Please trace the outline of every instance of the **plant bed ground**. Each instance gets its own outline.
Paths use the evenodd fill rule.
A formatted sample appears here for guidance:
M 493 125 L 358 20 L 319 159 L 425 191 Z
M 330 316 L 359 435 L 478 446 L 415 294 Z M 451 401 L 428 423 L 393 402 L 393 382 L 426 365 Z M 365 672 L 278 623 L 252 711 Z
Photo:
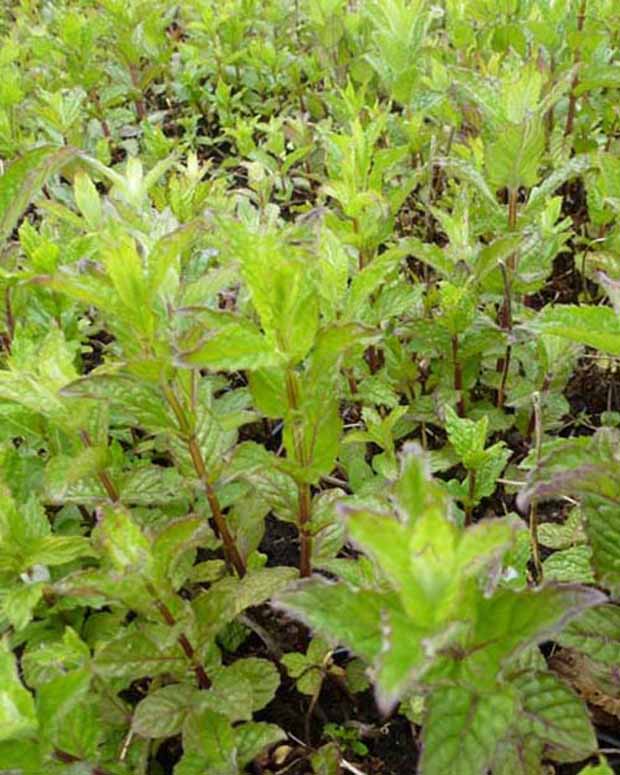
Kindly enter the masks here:
M 620 767 L 620 118 L 620 18 L 617 0 L 523 1 L 427 0 L 62 0 L 3 4 L 0 14 L 0 772 L 9 775 L 478 775 L 609 775 Z

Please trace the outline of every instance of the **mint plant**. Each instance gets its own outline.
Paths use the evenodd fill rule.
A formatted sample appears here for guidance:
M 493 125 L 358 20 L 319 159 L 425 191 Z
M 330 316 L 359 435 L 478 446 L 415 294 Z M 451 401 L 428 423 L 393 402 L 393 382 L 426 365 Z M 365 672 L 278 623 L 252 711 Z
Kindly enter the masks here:
M 471 524 L 473 509 L 481 499 L 488 496 L 493 492 L 495 485 L 507 462 L 509 454 L 501 441 L 486 448 L 486 439 L 488 427 L 487 416 L 475 421 L 458 417 L 451 407 L 446 407 L 446 428 L 448 439 L 454 450 L 458 459 L 464 466 L 467 472 L 466 482 L 451 482 L 450 493 L 463 503 L 465 511 L 465 525 Z
M 352 509 L 345 513 L 350 536 L 366 550 L 377 565 L 377 586 L 311 581 L 278 597 L 283 605 L 300 614 L 314 626 L 353 649 L 368 661 L 375 675 L 379 703 L 387 709 L 410 691 L 427 692 L 422 772 L 440 772 L 455 766 L 472 773 L 518 761 L 518 750 L 525 746 L 534 758 L 548 745 L 561 760 L 580 759 L 596 746 L 586 710 L 575 696 L 545 669 L 542 655 L 534 648 L 564 621 L 574 619 L 581 611 L 604 601 L 603 595 L 583 587 L 548 585 L 539 590 L 511 590 L 502 586 L 502 559 L 513 543 L 516 525 L 509 519 L 481 522 L 462 531 L 451 521 L 445 496 L 430 480 L 419 452 L 411 448 L 404 457 L 402 474 L 394 493 L 396 514 L 374 513 Z M 554 695 L 553 711 L 541 698 Z M 469 735 L 472 723 L 476 742 Z M 447 718 L 450 732 L 444 731 Z
M 617 767 L 617 741 L 605 722 L 618 715 L 617 515 L 620 204 L 618 6 L 613 0 L 559 2 L 259 0 L 187 3 L 60 0 L 8 4 L 0 24 L 0 770 L 21 775 L 177 775 L 303 772 L 537 773 L 600 772 Z

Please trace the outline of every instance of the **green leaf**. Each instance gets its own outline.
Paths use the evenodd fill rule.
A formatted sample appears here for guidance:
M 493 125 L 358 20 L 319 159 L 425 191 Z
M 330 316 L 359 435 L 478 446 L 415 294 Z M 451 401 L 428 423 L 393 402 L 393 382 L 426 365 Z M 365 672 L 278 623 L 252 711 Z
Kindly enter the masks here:
M 392 583 L 403 597 L 411 611 L 415 611 L 422 593 L 416 582 L 412 561 L 413 554 L 410 544 L 411 538 L 410 531 L 391 517 L 385 517 L 360 511 L 350 514 L 347 521 L 350 536 L 375 558 Z
M 168 674 L 184 676 L 187 669 L 187 659 L 173 637 L 171 641 L 170 628 L 165 625 L 152 625 L 148 627 L 123 628 L 115 638 L 103 644 L 96 650 L 93 662 L 93 669 L 96 674 L 107 680 L 114 679 L 123 679 L 127 686 L 133 681 L 147 676 L 151 677 Z
M 313 771 L 316 775 L 339 775 L 341 771 L 340 760 L 341 762 L 341 753 L 337 743 L 329 743 L 320 747 L 316 752 L 311 755 L 310 760 L 312 765 Z
M 9 740 L 13 741 L 36 732 L 38 726 L 33 697 L 20 682 L 13 654 L 9 650 L 6 640 L 0 643 L 0 741 Z
M 232 621 L 248 607 L 260 605 L 285 588 L 297 575 L 295 569 L 283 567 L 263 568 L 249 571 L 243 579 L 225 578 L 213 584 L 207 591 L 196 597 L 192 604 L 196 618 L 204 638 L 213 638 L 226 625 Z
M 409 252 L 406 245 L 397 245 L 378 256 L 360 272 L 354 277 L 351 283 L 344 312 L 345 319 L 350 321 L 363 320 L 370 296 L 397 270 L 402 260 Z
M 580 307 L 568 305 L 545 308 L 531 324 L 534 330 L 567 338 L 577 343 L 584 344 L 616 356 L 620 355 L 620 319 L 612 308 L 601 306 L 586 306 Z
M 536 736 L 525 734 L 519 721 L 513 728 L 510 734 L 499 743 L 492 771 L 494 775 L 546 775 L 545 765 L 541 761 L 543 754 L 543 744 Z
M 444 490 L 432 477 L 428 460 L 423 451 L 417 444 L 409 443 L 403 447 L 401 458 L 401 471 L 400 476 L 394 487 L 395 496 L 400 515 L 404 521 L 408 521 L 412 524 L 423 515 L 431 511 L 442 516 L 448 511 L 448 501 Z
M 226 673 L 246 682 L 251 688 L 250 696 L 246 696 L 246 705 L 252 713 L 263 709 L 273 699 L 280 683 L 280 675 L 274 664 L 268 660 L 250 657 L 251 658 L 238 659 L 226 669 Z
M 210 775 L 238 775 L 239 767 L 236 749 L 235 733 L 229 720 L 224 716 L 207 708 L 193 711 L 186 718 L 183 727 L 183 744 L 184 754 L 182 760 L 175 766 L 174 775 L 198 775 L 206 772 Z
M 595 157 L 585 154 L 579 154 L 574 156 L 564 163 L 554 169 L 537 187 L 532 189 L 527 203 L 525 207 L 525 212 L 534 212 L 536 208 L 547 203 L 548 199 L 567 181 L 580 176 L 593 166 Z
M 499 442 L 484 450 L 484 452 L 479 458 L 473 498 L 475 502 L 479 502 L 483 498 L 491 496 L 495 492 L 497 485 L 497 481 L 505 468 L 508 461 L 512 453 L 510 449 L 505 446 L 504 442 Z
M 566 520 L 562 525 L 554 522 L 546 522 L 538 526 L 538 539 L 540 544 L 551 549 L 565 549 L 577 544 L 585 543 L 586 535 L 584 528 L 583 519 L 580 509 L 577 507 L 571 510 Z
M 82 171 L 77 171 L 74 181 L 74 194 L 77 206 L 90 228 L 95 229 L 100 225 L 102 215 L 101 204 L 98 192 L 95 186 L 88 175 Z
M 362 692 L 368 689 L 370 685 L 366 664 L 360 659 L 355 658 L 346 664 L 346 684 L 350 691 L 354 693 Z
M 451 407 L 447 406 L 445 411 L 446 415 L 446 421 L 445 425 L 449 440 L 459 458 L 467 468 L 474 469 L 478 468 L 484 458 L 483 454 L 488 430 L 488 419 L 485 414 L 480 420 L 476 421 L 459 417 Z
M 166 581 L 173 582 L 175 587 L 179 586 L 184 582 L 185 578 L 176 579 L 177 570 L 184 576 L 182 561 L 189 553 L 194 554 L 197 548 L 214 548 L 216 544 L 214 535 L 206 519 L 202 517 L 190 516 L 171 521 L 156 534 L 152 547 L 154 566 L 154 576 L 162 583 Z
M 543 572 L 545 580 L 554 581 L 593 584 L 595 580 L 590 563 L 592 551 L 589 546 L 582 545 L 555 552 L 546 559 L 543 564 Z
M 545 138 L 542 122 L 534 120 L 517 125 L 508 123 L 504 124 L 496 139 L 485 148 L 485 165 L 489 182 L 495 190 L 505 187 L 516 192 L 521 186 L 531 188 L 538 180 L 538 171 L 544 150 Z
M 472 638 L 472 652 L 466 663 L 468 668 L 484 671 L 480 676 L 492 674 L 489 664 L 491 660 L 496 670 L 506 658 L 524 650 L 527 646 L 539 643 L 558 632 L 585 609 L 605 602 L 605 596 L 596 590 L 574 585 L 549 585 L 539 589 L 529 589 L 520 591 L 501 589 L 490 599 L 483 598 L 479 601 L 475 633 Z M 485 644 L 486 648 L 478 653 L 474 646 L 476 644 Z
M 94 554 L 87 539 L 79 536 L 61 536 L 51 535 L 51 528 L 45 511 L 33 496 L 22 506 L 21 513 L 16 510 L 14 502 L 9 497 L 0 495 L 0 567 L 18 573 L 26 571 L 33 565 L 59 565 L 81 557 Z
M 252 687 L 250 683 L 237 673 L 226 668 L 222 668 L 216 675 L 212 686 L 208 692 L 203 692 L 197 705 L 201 708 L 208 708 L 226 717 L 231 723 L 252 720 L 252 711 L 245 699 L 252 695 Z
M 24 775 L 37 775 L 46 770 L 46 766 L 49 766 L 45 759 L 44 752 L 38 741 L 34 740 L 20 740 L 12 739 L 5 742 L 0 742 L 0 769 L 4 772 L 14 771 Z
M 593 659 L 609 665 L 614 665 L 620 662 L 620 607 L 610 604 L 589 609 L 583 612 L 569 623 L 556 637 L 557 642 L 562 646 L 578 650 Z
M 127 425 L 134 424 L 152 432 L 158 432 L 175 429 L 174 420 L 169 413 L 162 395 L 155 387 L 139 380 L 126 372 L 108 374 L 95 372 L 83 378 L 71 382 L 63 387 L 61 392 L 63 396 L 89 399 L 110 404 Z
M 433 659 L 444 650 L 448 651 L 452 643 L 458 643 L 463 626 L 459 623 L 450 623 L 433 631 L 427 626 L 420 626 L 395 606 L 382 610 L 382 649 L 376 660 L 376 699 L 378 707 L 385 713 L 392 709 L 402 696 L 412 690 L 424 680 L 425 673 L 432 667 Z
M 620 69 L 614 64 L 591 63 L 585 66 L 580 72 L 578 85 L 575 89 L 575 94 L 579 96 L 589 91 L 596 89 L 615 89 L 620 88 Z
M 332 584 L 317 579 L 301 583 L 289 592 L 278 594 L 277 602 L 298 615 L 319 632 L 344 644 L 369 661 L 376 657 L 381 648 L 381 624 L 382 612 L 386 602 L 384 598 L 369 590 L 352 590 L 342 583 Z M 340 614 L 344 611 L 348 612 L 345 618 Z
M 51 146 L 42 146 L 28 152 L 20 159 L 12 163 L 0 178 L 0 241 L 7 239 L 10 235 L 23 211 L 49 178 L 78 155 L 78 150 L 69 147 L 59 148 Z
M 128 320 L 138 333 L 145 336 L 150 340 L 154 333 L 155 321 L 151 301 L 149 288 L 142 261 L 134 240 L 126 234 L 119 231 L 109 245 L 102 246 L 101 252 L 106 271 L 111 279 L 119 299 L 123 306 Z
M 466 331 L 474 321 L 476 312 L 475 299 L 469 289 L 463 286 L 456 286 L 447 281 L 440 284 L 440 305 L 443 314 L 441 320 L 452 336 L 456 336 Z
M 332 651 L 322 638 L 314 637 L 311 642 L 306 655 L 295 651 L 284 654 L 281 660 L 290 676 L 296 679 L 296 686 L 299 691 L 312 697 L 320 687 L 323 681 L 324 658 Z
M 152 552 L 150 542 L 133 519 L 128 511 L 120 507 L 107 507 L 104 512 L 103 516 L 93 534 L 94 542 L 100 545 L 102 552 L 114 567 L 119 570 L 146 575 L 150 573 L 152 562 Z
M 20 584 L 10 587 L 3 599 L 0 608 L 10 623 L 16 631 L 22 630 L 33 618 L 34 610 L 42 597 L 45 585 L 42 581 L 34 584 Z
M 101 722 L 96 707 L 96 698 L 90 691 L 92 675 L 88 668 L 82 668 L 58 676 L 39 687 L 36 700 L 37 714 L 41 725 L 43 738 L 55 747 L 81 759 L 88 759 L 96 755 L 97 748 L 102 732 Z
M 288 406 L 287 402 L 285 369 L 273 368 L 271 369 L 263 369 L 251 372 L 249 378 L 250 389 L 256 406 L 267 418 L 281 418 L 286 414 Z
M 282 360 L 274 346 L 252 322 L 240 319 L 228 319 L 221 329 L 210 332 L 207 338 L 200 343 L 196 349 L 182 354 L 179 358 L 181 365 L 208 368 L 214 370 L 254 370 L 275 367 Z
M 590 496 L 582 501 L 582 510 L 586 520 L 586 530 L 592 550 L 592 563 L 598 582 L 605 588 L 610 589 L 615 596 L 620 589 L 620 507 L 616 504 L 608 503 L 601 499 Z
M 478 694 L 459 687 L 447 687 L 433 692 L 428 700 L 423 731 L 423 750 L 419 768 L 420 775 L 479 775 L 489 769 L 493 761 L 498 744 L 507 734 L 517 719 L 518 709 L 517 694 L 508 688 L 487 694 Z
M 298 652 L 291 652 L 283 655 L 281 661 L 288 673 L 293 678 L 299 678 L 302 674 L 312 663 L 312 662 L 307 659 L 306 655 Z
M 502 210 L 493 191 L 489 186 L 477 168 L 470 163 L 454 158 L 438 159 L 437 162 L 447 173 L 472 185 L 485 200 L 485 204 L 491 211 L 500 214 Z
M 566 762 L 581 761 L 593 753 L 597 747 L 596 737 L 585 704 L 559 679 L 549 673 L 535 672 L 531 671 L 513 679 L 513 684 L 521 694 L 523 710 L 529 733 L 535 735 L 545 742 L 547 755 L 558 762 Z
M 81 557 L 90 556 L 94 556 L 94 552 L 91 547 L 87 539 L 80 536 L 47 536 L 35 544 L 29 557 L 30 564 L 38 564 L 51 566 L 60 565 L 70 562 Z
M 34 688 L 48 682 L 53 678 L 84 666 L 90 662 L 91 654 L 89 646 L 82 640 L 72 628 L 66 627 L 61 640 L 48 641 L 28 647 L 21 660 L 24 677 L 27 684 Z M 118 620 L 114 620 L 114 626 L 118 628 Z
M 85 478 L 94 476 L 108 464 L 108 449 L 103 446 L 84 447 L 75 455 L 55 455 L 46 466 L 45 475 L 46 492 L 51 501 L 62 503 L 68 489 L 74 484 Z
M 165 738 L 180 734 L 186 716 L 190 711 L 192 702 L 198 692 L 192 686 L 180 684 L 173 684 L 161 688 L 149 694 L 136 705 L 132 720 L 132 730 L 143 737 L 150 738 Z
M 405 238 L 404 242 L 411 255 L 429 266 L 437 272 L 442 277 L 449 278 L 454 275 L 455 267 L 454 262 L 448 254 L 440 246 L 433 243 L 428 243 L 414 237 Z
M 599 764 L 595 765 L 592 764 L 587 766 L 579 771 L 578 775 L 614 775 L 614 771 L 612 769 L 608 764 L 605 757 L 600 757 Z
M 199 235 L 203 224 L 197 220 L 170 231 L 165 234 L 157 241 L 149 252 L 146 271 L 150 297 L 154 298 L 158 293 L 167 298 L 172 298 L 178 290 L 182 256 L 185 252 L 191 248 Z M 189 304 L 185 300 L 184 305 Z
M 240 767 L 245 767 L 257 757 L 261 754 L 264 749 L 273 745 L 286 738 L 285 734 L 277 725 L 260 722 L 249 722 L 241 725 L 235 728 L 235 739 L 237 750 L 238 761 Z
M 261 323 L 261 327 L 269 339 L 292 364 L 299 363 L 311 348 L 317 331 L 319 305 L 309 261 L 300 251 L 275 232 L 258 234 L 243 231 L 236 222 L 234 228 L 235 251 L 241 263 L 242 273 Z

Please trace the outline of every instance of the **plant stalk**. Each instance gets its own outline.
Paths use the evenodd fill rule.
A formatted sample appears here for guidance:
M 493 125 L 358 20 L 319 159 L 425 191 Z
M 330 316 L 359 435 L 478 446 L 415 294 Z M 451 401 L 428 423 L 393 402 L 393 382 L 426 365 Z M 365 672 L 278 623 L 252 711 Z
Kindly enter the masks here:
M 7 331 L 5 345 L 7 351 L 10 355 L 15 332 L 15 320 L 13 310 L 11 292 L 11 287 L 7 285 L 5 289 L 5 311 Z
M 476 488 L 477 474 L 475 469 L 469 470 L 468 498 L 465 510 L 464 526 L 466 527 L 472 524 L 475 490 Z
M 132 63 L 129 66 L 129 72 L 132 84 L 138 93 L 138 96 L 134 100 L 137 116 L 141 123 L 146 117 L 147 112 L 139 81 L 139 74 L 137 66 Z
M 299 568 L 300 576 L 304 578 L 310 576 L 312 572 L 312 537 L 308 528 L 311 516 L 311 498 L 310 485 L 306 482 L 297 482 L 298 494 L 298 528 L 300 540 L 300 561 Z M 296 377 L 289 368 L 286 377 L 287 399 L 293 422 L 292 432 L 296 462 L 303 467 L 308 464 L 307 456 L 304 439 L 297 424 L 297 414 L 299 410 L 299 395 Z
M 535 579 L 539 584 L 543 579 L 543 569 L 539 551 L 538 534 L 538 526 L 537 499 L 533 497 L 530 507 L 529 524 Z M 542 415 L 541 398 L 540 393 L 534 392 L 533 398 L 535 421 L 535 442 L 536 464 L 540 464 L 542 441 Z
M 576 71 L 571 85 L 564 136 L 567 137 L 572 134 L 574 127 L 574 123 L 576 112 L 576 107 L 577 97 L 575 92 L 579 84 L 579 75 Z M 580 35 L 584 28 L 587 9 L 587 0 L 581 0 L 577 20 L 577 31 Z M 581 51 L 578 45 L 575 51 L 574 61 L 575 65 L 579 65 L 581 61 Z
M 195 651 L 185 633 L 181 632 L 177 637 L 177 641 L 191 664 L 201 689 L 205 690 L 211 688 L 211 682 L 203 666 L 198 659 Z M 167 606 L 159 597 L 156 590 L 151 584 L 147 584 L 147 590 L 152 597 L 158 610 L 166 624 L 171 627 L 175 627 L 177 623 L 175 617 Z
M 510 282 L 511 278 L 509 268 L 502 262 L 500 262 L 500 268 L 502 273 L 504 284 L 504 297 L 500 319 L 500 326 L 510 335 L 513 326 L 512 315 L 512 300 Z M 504 407 L 506 386 L 509 372 L 511 357 L 511 344 L 508 342 L 504 356 L 498 360 L 497 369 L 501 374 L 496 403 L 498 408 Z
M 526 441 L 531 442 L 536 426 L 536 408 L 535 405 L 530 416 L 526 433 Z M 541 396 L 547 395 L 551 382 L 551 374 L 547 373 L 544 378 L 541 390 Z
M 213 519 L 216 533 L 222 541 L 227 562 L 235 571 L 240 578 L 244 577 L 246 573 L 245 563 L 231 534 L 216 493 L 210 481 L 202 453 L 197 440 L 186 413 L 171 386 L 163 383 L 162 388 L 166 399 L 176 418 L 181 435 L 185 442 L 197 476 L 201 483 L 208 501 Z
M 458 335 L 452 335 L 452 354 L 454 377 L 454 388 L 458 395 L 456 409 L 459 417 L 464 417 L 465 413 L 465 406 L 463 392 L 463 386 L 462 365 L 459 356 L 459 346 Z
M 118 503 L 120 500 L 120 495 L 118 490 L 106 470 L 102 470 L 97 472 L 97 477 L 100 483 L 106 492 L 110 500 L 114 503 Z M 85 447 L 92 447 L 92 441 L 89 434 L 85 429 L 80 432 L 80 437 Z

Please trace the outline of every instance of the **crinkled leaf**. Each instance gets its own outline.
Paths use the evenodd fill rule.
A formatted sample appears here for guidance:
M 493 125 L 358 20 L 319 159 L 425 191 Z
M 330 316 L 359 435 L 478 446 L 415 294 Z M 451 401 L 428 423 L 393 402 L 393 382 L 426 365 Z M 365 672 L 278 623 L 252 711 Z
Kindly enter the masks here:
M 36 701 L 37 713 L 41 726 L 43 738 L 57 748 L 81 759 L 87 759 L 95 755 L 102 732 L 101 721 L 90 688 L 92 677 L 91 671 L 85 667 L 58 676 L 38 688 Z
M 605 601 L 605 596 L 599 591 L 575 585 L 549 585 L 542 588 L 517 591 L 500 588 L 493 597 L 480 599 L 473 643 L 484 644 L 485 648 L 479 652 L 473 650 L 466 663 L 472 667 L 480 660 L 481 670 L 493 674 L 489 662 L 497 669 L 507 657 L 525 649 L 529 645 L 539 643 L 558 631 L 587 608 L 598 605 Z
M 96 543 L 100 545 L 104 555 L 116 569 L 127 572 L 135 572 L 139 574 L 147 574 L 151 571 L 152 559 L 151 544 L 129 512 L 121 507 L 108 507 L 93 534 Z
M 595 581 L 590 562 L 593 553 L 589 546 L 581 545 L 554 552 L 543 562 L 543 570 L 544 578 L 550 581 L 581 583 L 587 584 Z
M 237 754 L 240 767 L 244 767 L 256 758 L 264 749 L 273 745 L 286 738 L 285 734 L 280 728 L 275 725 L 262 722 L 249 722 L 241 725 L 235 728 L 235 739 L 237 750 Z
M 0 741 L 9 740 L 14 741 L 35 732 L 38 726 L 33 697 L 22 684 L 19 678 L 13 654 L 9 651 L 7 643 L 3 640 L 0 644 Z
M 214 370 L 254 370 L 275 367 L 281 360 L 273 345 L 250 320 L 237 319 L 217 330 L 212 331 L 195 349 L 180 356 L 179 360 L 182 365 L 208 368 Z
M 42 598 L 45 585 L 42 581 L 34 584 L 17 584 L 9 588 L 6 594 L 0 602 L 0 609 L 4 615 L 16 631 L 23 629 L 31 620 L 34 614 L 34 609 Z
M 366 659 L 373 660 L 381 649 L 381 613 L 387 602 L 383 597 L 369 590 L 353 590 L 342 583 L 332 584 L 318 579 L 301 583 L 290 591 L 278 595 L 277 602 L 298 615 L 321 633 L 343 643 Z M 346 616 L 340 615 L 344 611 L 348 612 Z
M 28 152 L 18 160 L 12 163 L 0 178 L 0 240 L 4 240 L 10 235 L 20 216 L 30 201 L 40 190 L 48 178 L 57 172 L 67 163 L 76 157 L 78 153 L 76 149 L 68 147 L 58 148 L 51 146 L 42 146 Z
M 536 672 L 531 671 L 513 679 L 513 684 L 521 694 L 523 710 L 530 732 L 545 742 L 547 754 L 556 761 L 563 762 L 579 761 L 590 755 L 596 750 L 597 742 L 585 704 L 561 681 L 550 673 Z
M 620 607 L 611 604 L 607 604 L 588 609 L 570 622 L 556 637 L 557 642 L 562 646 L 575 649 L 585 654 L 591 658 L 609 665 L 614 665 L 620 662 Z
M 517 694 L 508 688 L 488 694 L 477 694 L 460 687 L 448 687 L 433 691 L 428 701 L 423 734 L 423 749 L 419 769 L 420 775 L 480 775 L 488 770 L 493 761 L 498 744 L 507 734 L 517 718 L 518 710 Z
M 132 720 L 132 730 L 143 737 L 150 738 L 163 738 L 172 736 L 180 733 L 186 716 L 190 712 L 192 702 L 197 692 L 192 686 L 181 684 L 172 684 L 158 689 L 148 694 L 135 708 Z
M 616 504 L 612 504 L 600 499 L 591 497 L 584 500 L 582 506 L 583 513 L 586 519 L 586 530 L 592 549 L 592 565 L 599 583 L 617 595 L 620 590 L 620 507 Z
M 611 307 L 601 306 L 581 306 L 561 305 L 563 306 L 548 307 L 539 315 L 531 325 L 535 330 L 567 338 L 575 342 L 587 345 L 615 356 L 620 355 L 620 318 Z
M 459 417 L 451 407 L 446 407 L 446 421 L 445 425 L 449 440 L 459 457 L 466 467 L 475 469 L 482 461 L 484 447 L 488 430 L 488 419 L 486 415 L 477 421 Z
M 174 769 L 175 775 L 197 775 L 206 771 L 211 775 L 238 775 L 239 769 L 236 748 L 235 732 L 228 718 L 208 708 L 194 709 L 186 718 L 183 727 L 183 740 L 184 756 Z M 201 769 L 194 769 L 199 761 Z

